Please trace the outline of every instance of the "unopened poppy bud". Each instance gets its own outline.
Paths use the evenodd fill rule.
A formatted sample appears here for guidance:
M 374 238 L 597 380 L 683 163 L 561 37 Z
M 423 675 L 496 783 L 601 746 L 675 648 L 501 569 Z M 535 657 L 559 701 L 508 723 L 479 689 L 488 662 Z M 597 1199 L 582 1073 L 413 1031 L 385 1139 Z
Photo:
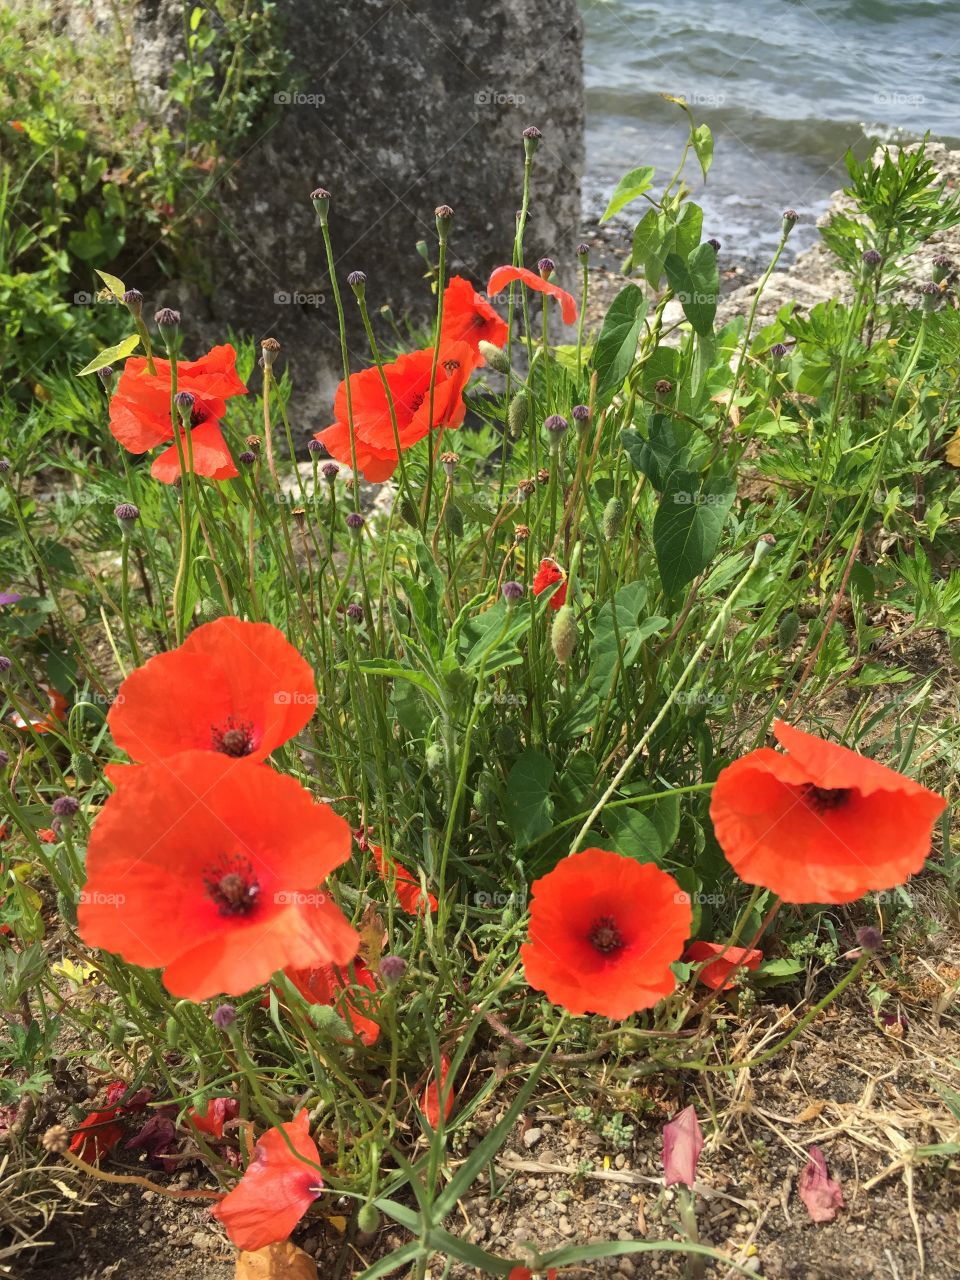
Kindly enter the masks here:
M 322 466 L 320 470 L 322 477 L 331 487 L 339 474 L 339 467 L 335 462 L 327 461 Z
M 429 745 L 425 753 L 425 762 L 429 773 L 435 776 L 441 773 L 444 763 L 445 755 L 443 747 L 438 743 L 434 742 Z
M 920 291 L 922 298 L 923 308 L 925 312 L 930 313 L 935 310 L 940 296 L 940 289 L 938 285 L 932 281 L 927 281 L 921 287 Z
M 134 504 L 130 503 L 120 503 L 114 509 L 114 513 L 119 523 L 122 532 L 126 533 L 130 531 L 139 518 L 140 514 L 138 507 Z
M 424 261 L 428 268 L 432 269 L 433 265 L 431 257 L 430 249 L 426 241 L 421 239 L 416 242 L 415 247 L 417 253 Z M 381 308 L 381 314 L 385 315 L 387 308 Z
M 480 354 L 491 368 L 502 374 L 509 372 L 510 366 L 508 356 L 504 350 L 485 340 L 481 339 L 478 343 L 478 349 Z
M 938 254 L 932 259 L 933 275 L 934 282 L 938 284 L 945 279 L 952 269 L 952 262 L 950 258 L 942 254 Z
M 62 824 L 67 825 L 72 822 L 79 810 L 79 803 L 74 796 L 64 795 L 57 798 L 51 806 L 51 811 L 55 818 L 59 819 Z
M 329 1037 L 334 1040 L 347 1041 L 352 1039 L 352 1032 L 338 1012 L 331 1005 L 313 1004 L 309 1007 L 308 1014 L 310 1020 L 320 1033 Z
M 507 607 L 511 608 L 515 605 L 523 598 L 524 592 L 524 585 L 518 581 L 512 580 L 504 583 L 502 587 L 502 594 Z
M 447 451 L 441 455 L 440 460 L 447 478 L 451 480 L 454 476 L 456 467 L 460 460 L 459 455 L 451 451 Z
M 556 613 L 551 633 L 551 642 L 554 654 L 559 663 L 566 664 L 571 657 L 576 647 L 578 636 L 576 623 L 572 607 L 565 603 Z
M 12 667 L 12 660 L 6 655 L 0 654 L 0 679 L 6 678 Z
M 178 338 L 181 319 L 180 312 L 170 308 L 161 308 L 155 315 L 155 321 L 168 351 L 174 347 Z
M 721 246 L 721 242 L 716 238 L 711 238 L 706 241 L 707 245 L 708 244 L 714 249 L 715 253 L 719 253 Z
M 358 624 L 364 621 L 364 608 L 359 602 L 351 602 L 346 609 L 346 615 L 353 623 Z
M 47 1129 L 41 1139 L 41 1144 L 46 1151 L 51 1154 L 62 1154 L 67 1151 L 70 1141 L 68 1130 L 63 1125 L 54 1125 Z
M 590 247 L 587 243 L 583 242 L 578 245 L 576 250 L 577 256 L 581 263 L 585 265 L 588 261 L 590 252 Z
M 656 382 L 654 389 L 657 396 L 662 398 L 668 395 L 672 392 L 673 386 L 669 379 L 661 379 Z
M 556 265 L 554 260 L 548 257 L 542 257 L 537 264 L 537 268 L 542 278 L 546 281 L 556 271 Z
M 784 343 L 779 342 L 772 345 L 770 349 L 770 354 L 777 364 L 788 354 L 788 348 Z
M 623 502 L 618 497 L 612 497 L 604 509 L 602 519 L 602 527 L 605 539 L 611 541 L 616 538 L 622 528 L 625 511 Z
M 858 945 L 865 951 L 874 952 L 880 950 L 883 944 L 883 937 L 881 931 L 877 928 L 873 926 L 865 926 L 858 929 L 856 936 Z
M 347 275 L 347 283 L 352 289 L 356 297 L 361 300 L 364 297 L 367 278 L 365 273 L 361 271 L 353 271 Z
M 782 650 L 789 650 L 795 642 L 800 630 L 800 619 L 796 612 L 791 611 L 784 615 L 778 627 L 778 643 Z
M 359 1231 L 370 1236 L 378 1231 L 381 1219 L 380 1214 L 374 1204 L 368 1202 L 359 1209 L 356 1220 Z
M 510 402 L 507 416 L 509 433 L 512 439 L 517 439 L 527 422 L 530 402 L 528 394 L 524 391 L 520 391 Z
M 530 527 L 525 524 L 518 524 L 514 531 L 514 542 L 521 543 L 529 539 L 531 532 Z
M 379 968 L 384 981 L 389 985 L 393 985 L 403 977 L 407 967 L 406 961 L 400 956 L 390 954 L 382 958 Z
M 331 199 L 331 193 L 322 187 L 319 187 L 312 192 L 310 197 L 320 222 L 322 226 L 328 226 L 329 207 Z
M 365 522 L 361 513 L 353 512 L 347 515 L 345 520 L 346 526 L 351 533 L 355 538 L 359 538 Z
M 785 240 L 799 219 L 798 213 L 792 209 L 787 209 L 782 216 L 782 236 Z
M 546 437 L 552 450 L 559 449 L 562 440 L 569 428 L 569 422 L 560 415 L 554 414 L 546 418 L 543 425 Z
M 464 531 L 464 523 L 462 511 L 456 503 L 452 502 L 448 502 L 443 513 L 444 526 L 454 537 L 458 538 L 462 536 Z
M 450 205 L 442 204 L 436 208 L 435 213 L 437 232 L 439 241 L 441 245 L 445 244 L 447 240 L 450 227 L 452 223 L 454 212 Z
M 861 260 L 864 266 L 868 271 L 872 271 L 882 263 L 882 255 L 875 249 L 869 249 L 862 254 Z
M 143 295 L 139 290 L 135 289 L 128 289 L 122 296 L 122 301 L 128 308 L 132 316 L 136 321 L 142 317 Z
M 257 454 L 253 451 L 248 449 L 238 453 L 237 458 L 238 462 L 245 466 L 249 466 L 255 463 L 257 459 Z
M 229 1030 L 236 1021 L 237 1015 L 235 1007 L 230 1004 L 227 1003 L 219 1005 L 213 1012 L 212 1019 L 214 1026 L 221 1030 Z
M 272 337 L 267 337 L 261 341 L 261 347 L 263 364 L 265 369 L 272 369 L 275 359 L 281 348 L 279 341 Z

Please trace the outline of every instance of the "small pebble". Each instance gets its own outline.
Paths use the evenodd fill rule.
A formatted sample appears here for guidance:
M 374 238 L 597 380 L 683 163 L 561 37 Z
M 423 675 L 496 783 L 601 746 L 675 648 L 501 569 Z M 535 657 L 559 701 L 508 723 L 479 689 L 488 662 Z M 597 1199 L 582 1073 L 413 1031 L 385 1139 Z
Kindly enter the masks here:
M 542 1129 L 534 1127 L 527 1130 L 523 1135 L 523 1142 L 526 1148 L 531 1149 L 538 1143 L 543 1135 Z

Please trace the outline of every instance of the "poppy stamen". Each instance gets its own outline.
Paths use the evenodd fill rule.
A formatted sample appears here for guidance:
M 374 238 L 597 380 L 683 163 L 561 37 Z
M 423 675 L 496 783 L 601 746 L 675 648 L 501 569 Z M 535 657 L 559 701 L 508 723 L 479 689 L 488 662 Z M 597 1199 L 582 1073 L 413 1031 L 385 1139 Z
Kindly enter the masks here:
M 223 728 L 211 727 L 211 741 L 213 749 L 231 757 L 241 758 L 251 754 L 255 747 L 252 722 L 237 722 L 229 716 Z
M 217 905 L 222 916 L 250 915 L 259 901 L 260 887 L 249 861 L 241 856 L 233 856 L 204 876 L 204 884 L 208 895 Z
M 823 788 L 810 784 L 804 784 L 801 789 L 804 798 L 816 809 L 821 812 L 833 810 L 846 803 L 852 791 L 848 788 Z
M 595 920 L 588 935 L 588 939 L 592 946 L 601 954 L 605 956 L 610 956 L 622 949 L 625 944 L 624 940 L 613 918 L 608 916 L 603 916 Z
M 419 410 L 425 399 L 423 392 L 416 392 L 411 398 L 410 407 L 412 412 L 414 413 Z

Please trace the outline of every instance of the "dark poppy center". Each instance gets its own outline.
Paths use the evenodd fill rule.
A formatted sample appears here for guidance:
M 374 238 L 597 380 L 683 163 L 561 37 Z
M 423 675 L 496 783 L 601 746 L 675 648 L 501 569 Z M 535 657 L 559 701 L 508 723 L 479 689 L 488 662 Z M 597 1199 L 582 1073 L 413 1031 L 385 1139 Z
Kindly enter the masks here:
M 411 411 L 415 413 L 422 405 L 425 399 L 425 394 L 418 392 L 412 395 L 410 405 Z
M 816 809 L 821 812 L 833 810 L 843 805 L 849 799 L 851 792 L 849 788 L 838 788 L 834 789 L 818 787 L 812 784 L 805 784 L 802 789 L 804 798 Z
M 254 749 L 255 744 L 252 724 L 248 722 L 235 722 L 231 716 L 222 727 L 213 726 L 211 730 L 211 739 L 213 749 L 229 756 L 239 758 L 249 755 Z
M 204 884 L 208 895 L 216 904 L 222 916 L 247 916 L 251 914 L 259 901 L 260 887 L 249 860 L 238 855 L 227 859 L 204 875 Z
M 613 955 L 624 947 L 625 942 L 613 918 L 608 916 L 602 916 L 595 920 L 588 935 L 588 941 L 601 955 L 608 956 Z
M 453 359 L 449 359 L 444 361 L 443 362 L 443 366 L 448 375 L 452 376 L 454 372 L 460 368 L 460 361 Z

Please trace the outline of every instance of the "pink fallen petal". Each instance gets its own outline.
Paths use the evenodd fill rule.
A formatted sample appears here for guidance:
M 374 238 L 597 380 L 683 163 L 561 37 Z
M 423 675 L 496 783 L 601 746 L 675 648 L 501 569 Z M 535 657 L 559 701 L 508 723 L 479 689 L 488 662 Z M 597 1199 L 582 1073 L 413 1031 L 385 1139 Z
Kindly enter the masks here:
M 836 1216 L 837 1209 L 844 1207 L 843 1193 L 839 1183 L 829 1177 L 823 1152 L 816 1146 L 811 1146 L 809 1153 L 809 1160 L 799 1177 L 798 1192 L 812 1220 L 817 1223 L 832 1221 Z
M 667 1187 L 680 1182 L 692 1188 L 695 1181 L 697 1163 L 703 1147 L 703 1138 L 694 1107 L 690 1105 L 675 1116 L 663 1129 L 663 1153 L 662 1158 L 665 1174 L 665 1183 Z

